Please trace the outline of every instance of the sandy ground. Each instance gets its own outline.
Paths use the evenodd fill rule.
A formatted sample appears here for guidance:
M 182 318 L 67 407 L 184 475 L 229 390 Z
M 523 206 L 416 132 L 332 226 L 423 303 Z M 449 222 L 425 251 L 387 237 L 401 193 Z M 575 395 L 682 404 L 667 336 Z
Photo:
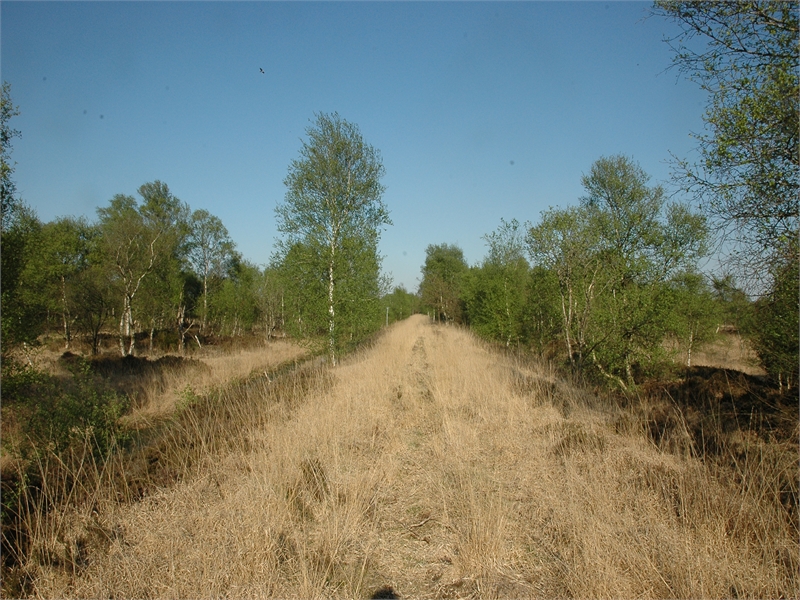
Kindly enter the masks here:
M 35 591 L 44 596 L 167 598 L 228 597 L 456 598 L 643 597 L 796 596 L 798 582 L 754 544 L 741 541 L 774 534 L 730 525 L 730 510 L 744 523 L 762 509 L 738 497 L 728 501 L 723 488 L 696 461 L 659 452 L 645 437 L 625 429 L 614 414 L 583 407 L 581 393 L 555 380 L 545 367 L 526 366 L 492 352 L 461 329 L 431 325 L 422 315 L 392 326 L 372 348 L 349 357 L 314 384 L 300 404 L 270 408 L 258 428 L 242 427 L 240 451 L 208 455 L 202 467 L 178 484 L 130 504 L 104 504 L 82 520 L 83 531 L 98 531 L 97 540 L 84 533 L 85 558 L 78 569 L 42 569 Z M 792 538 L 773 540 L 775 551 L 797 552 Z

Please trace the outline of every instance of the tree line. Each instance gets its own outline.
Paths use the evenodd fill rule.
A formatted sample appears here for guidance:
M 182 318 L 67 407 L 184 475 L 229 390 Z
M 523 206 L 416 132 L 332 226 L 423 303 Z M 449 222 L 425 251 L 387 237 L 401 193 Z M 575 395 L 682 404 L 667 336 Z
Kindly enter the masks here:
M 241 258 L 220 219 L 202 209 L 193 211 L 170 191 L 166 183 L 156 181 L 139 186 L 138 197 L 119 194 L 97 210 L 97 219 L 63 217 L 43 224 L 31 209 L 20 203 L 10 209 L 3 233 L 3 336 L 5 344 L 33 343 L 42 333 L 59 331 L 67 350 L 79 334 L 89 340 L 93 355 L 98 352 L 102 332 L 116 330 L 121 355 L 136 354 L 137 333 L 148 332 L 150 349 L 165 336 L 182 351 L 188 337 L 216 333 L 234 333 L 250 328 L 269 311 L 258 301 L 256 289 L 269 283 L 265 272 Z
M 782 387 L 795 387 L 798 380 L 798 302 L 800 154 L 798 150 L 799 106 L 798 15 L 794 4 L 780 1 L 720 2 L 657 0 L 651 14 L 677 23 L 680 33 L 667 41 L 674 53 L 674 67 L 708 93 L 704 132 L 696 133 L 698 161 L 675 157 L 673 179 L 686 202 L 669 201 L 663 188 L 648 186 L 648 177 L 633 159 L 619 155 L 599 159 L 581 181 L 586 193 L 575 207 L 545 210 L 536 225 L 502 221 L 498 229 L 484 237 L 489 250 L 480 265 L 468 266 L 459 247 L 444 244 L 428 246 L 420 291 L 425 308 L 439 320 L 466 323 L 485 336 L 508 345 L 519 344 L 561 354 L 570 366 L 626 388 L 662 363 L 668 338 L 678 344 L 690 365 L 693 350 L 722 325 L 746 332 L 767 373 Z M 700 272 L 698 260 L 711 252 L 718 258 L 726 271 L 713 276 Z
M 586 193 L 575 207 L 547 209 L 536 224 L 505 221 L 484 237 L 488 253 L 479 265 L 468 266 L 460 249 L 446 244 L 429 246 L 417 295 L 397 287 L 390 295 L 377 247 L 382 229 L 391 224 L 381 182 L 384 170 L 379 151 L 364 141 L 358 127 L 335 114 L 316 114 L 297 158 L 289 164 L 285 198 L 274 211 L 280 236 L 270 264 L 262 269 L 242 259 L 220 219 L 203 210 L 192 210 L 159 181 L 142 184 L 137 197 L 118 194 L 97 211 L 97 220 L 63 218 L 44 224 L 16 196 L 9 142 L 17 134 L 8 123 L 16 112 L 4 83 L 2 101 L 2 347 L 33 342 L 44 330 L 59 331 L 67 348 L 76 332 L 86 336 L 97 353 L 101 331 L 114 325 L 121 355 L 136 353 L 137 335 L 148 334 L 150 347 L 159 336 L 179 350 L 211 333 L 235 334 L 259 329 L 268 337 L 280 331 L 326 351 L 330 362 L 386 323 L 424 307 L 436 320 L 467 323 L 481 334 L 509 346 L 520 345 L 561 353 L 572 368 L 593 373 L 623 388 L 664 361 L 664 339 L 672 339 L 685 352 L 689 365 L 694 349 L 721 323 L 744 329 L 748 318 L 759 321 L 751 339 L 767 371 L 785 385 L 796 384 L 798 344 L 798 27 L 796 14 L 786 2 L 710 3 L 661 1 L 654 4 L 653 14 L 675 20 L 683 33 L 671 41 L 676 67 L 709 92 L 705 133 L 698 134 L 700 162 L 676 159 L 674 177 L 688 201 L 674 201 L 628 156 L 600 157 L 581 180 Z M 730 272 L 714 278 L 701 273 L 698 261 L 712 252 L 723 257 Z
M 183 352 L 187 343 L 201 345 L 208 336 L 261 332 L 268 338 L 286 334 L 317 347 L 326 346 L 330 360 L 380 327 L 380 298 L 388 290 L 377 251 L 381 227 L 391 223 L 381 198 L 383 167 L 379 152 L 363 141 L 358 127 L 335 114 L 320 114 L 309 128 L 298 159 L 290 163 L 285 201 L 276 208 L 277 227 L 284 236 L 277 241 L 271 263 L 262 268 L 242 258 L 221 219 L 203 209 L 193 210 L 173 193 L 165 182 L 155 181 L 140 185 L 137 196 L 118 194 L 97 210 L 97 219 L 63 217 L 44 224 L 16 194 L 10 157 L 11 139 L 20 133 L 10 127 L 10 119 L 19 112 L 10 99 L 10 86 L 4 83 L 2 99 L 3 118 L 2 329 L 3 350 L 35 343 L 43 333 L 59 333 L 67 350 L 78 335 L 88 340 L 93 354 L 98 353 L 103 332 L 115 331 L 120 355 L 135 355 L 138 344 L 156 345 Z
M 648 177 L 633 159 L 619 155 L 598 159 L 582 181 L 586 192 L 577 206 L 544 210 L 536 224 L 502 220 L 498 228 L 485 236 L 486 254 L 478 264 L 470 266 L 457 244 L 428 245 L 419 292 L 422 310 L 438 322 L 464 324 L 485 338 L 511 348 L 529 350 L 562 360 L 573 370 L 625 389 L 657 373 L 677 355 L 690 367 L 694 351 L 721 331 L 736 332 L 748 338 L 767 372 L 783 387 L 798 385 L 797 267 L 778 270 L 768 293 L 754 299 L 729 274 L 713 276 L 700 270 L 698 261 L 707 256 L 711 239 L 706 217 L 682 203 L 667 201 L 662 186 L 647 186 Z
M 744 327 L 744 311 L 750 307 L 746 295 L 727 279 L 709 279 L 700 272 L 697 261 L 708 252 L 708 228 L 704 217 L 681 203 L 667 201 L 662 186 L 648 186 L 648 177 L 633 159 L 620 155 L 598 159 L 582 181 L 586 194 L 575 207 L 544 210 L 537 224 L 503 220 L 496 230 L 484 236 L 488 252 L 480 263 L 469 267 L 460 248 L 449 244 L 431 245 L 427 249 L 420 292 L 424 306 L 439 321 L 467 324 L 480 334 L 506 346 L 532 348 L 552 356 L 561 356 L 575 370 L 594 373 L 625 389 L 663 363 L 668 350 L 664 340 L 673 339 L 691 365 L 691 352 L 721 325 Z

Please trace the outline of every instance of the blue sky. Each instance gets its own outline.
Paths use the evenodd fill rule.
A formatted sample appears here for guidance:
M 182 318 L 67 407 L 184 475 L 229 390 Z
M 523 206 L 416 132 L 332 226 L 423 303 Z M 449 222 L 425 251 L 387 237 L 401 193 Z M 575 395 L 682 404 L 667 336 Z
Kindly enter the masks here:
M 384 231 L 380 245 L 385 271 L 411 291 L 416 290 L 428 244 L 458 243 L 470 264 L 480 262 L 486 250 L 481 236 L 497 228 L 501 218 L 535 222 L 547 207 L 575 204 L 583 193 L 580 180 L 598 158 L 620 153 L 633 157 L 656 183 L 668 182 L 670 153 L 687 157 L 694 145 L 689 133 L 703 131 L 704 93 L 668 68 L 672 56 L 663 36 L 677 33 L 673 24 L 647 15 L 650 4 L 634 2 L 399 2 L 312 3 L 304 2 L 1 2 L 2 75 L 21 114 L 10 123 L 23 134 L 14 141 L 15 178 L 20 195 L 45 222 L 64 215 L 96 217 L 96 210 L 118 193 L 134 195 L 141 184 L 159 179 L 193 209 L 204 208 L 221 218 L 244 257 L 258 264 L 268 263 L 276 236 L 274 209 L 285 197 L 284 177 L 316 112 L 334 112 L 359 126 L 365 141 L 380 149 L 386 171 L 384 200 L 395 224 Z

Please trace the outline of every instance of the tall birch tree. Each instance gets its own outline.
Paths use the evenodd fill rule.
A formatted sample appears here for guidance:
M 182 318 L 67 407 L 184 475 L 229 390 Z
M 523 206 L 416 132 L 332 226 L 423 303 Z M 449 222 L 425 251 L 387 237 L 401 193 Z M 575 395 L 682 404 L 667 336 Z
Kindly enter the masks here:
M 140 186 L 138 191 L 144 201 L 139 205 L 134 197 L 119 194 L 112 198 L 108 207 L 98 208 L 99 224 L 104 255 L 110 264 L 115 279 L 122 291 L 122 306 L 120 314 L 119 335 L 120 352 L 124 356 L 135 353 L 135 335 L 134 300 L 141 289 L 144 279 L 152 273 L 158 262 L 167 259 L 177 252 L 176 248 L 183 243 L 188 209 L 181 201 L 172 194 L 166 184 L 157 181 Z
M 330 362 L 335 366 L 337 353 L 342 341 L 339 336 L 340 319 L 337 311 L 357 304 L 377 306 L 380 293 L 377 246 L 381 228 L 391 224 L 388 210 L 382 200 L 384 188 L 380 181 L 385 172 L 379 151 L 364 141 L 358 127 L 335 114 L 320 113 L 306 131 L 308 139 L 303 142 L 299 158 L 290 163 L 288 175 L 284 181 L 287 191 L 284 202 L 276 208 L 277 225 L 284 238 L 277 243 L 278 254 L 286 261 L 298 254 L 290 249 L 302 246 L 304 261 L 312 260 L 313 265 L 304 264 L 302 269 L 323 276 L 327 322 L 327 345 Z M 361 276 L 366 273 L 368 280 L 365 284 Z
M 196 274 L 202 279 L 203 287 L 203 312 L 201 318 L 200 332 L 205 333 L 207 324 L 208 311 L 209 286 L 213 279 L 222 280 L 233 256 L 235 245 L 231 239 L 227 230 L 220 219 L 202 208 L 192 213 L 189 252 L 189 260 Z

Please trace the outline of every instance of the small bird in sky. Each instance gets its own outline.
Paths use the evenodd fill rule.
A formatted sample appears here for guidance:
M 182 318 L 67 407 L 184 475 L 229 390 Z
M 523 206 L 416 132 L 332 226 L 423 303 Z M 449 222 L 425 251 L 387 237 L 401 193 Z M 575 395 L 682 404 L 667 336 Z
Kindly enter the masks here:
M 263 74 L 265 74 L 265 70 L 264 72 L 263 68 L 260 68 L 260 72 Z

